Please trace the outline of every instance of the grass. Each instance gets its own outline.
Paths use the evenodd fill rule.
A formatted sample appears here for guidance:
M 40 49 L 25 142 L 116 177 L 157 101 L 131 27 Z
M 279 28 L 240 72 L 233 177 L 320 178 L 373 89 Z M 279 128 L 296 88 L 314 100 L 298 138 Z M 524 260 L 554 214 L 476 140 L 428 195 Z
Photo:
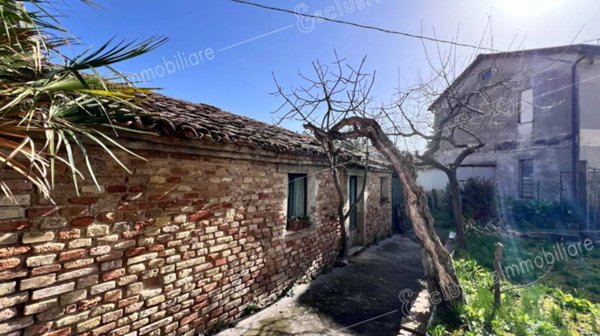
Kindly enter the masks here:
M 579 297 L 587 298 L 596 303 L 600 303 L 600 247 L 596 246 L 590 251 L 582 248 L 583 253 L 577 252 L 574 257 L 569 256 L 562 258 L 564 253 L 560 254 L 560 261 L 556 260 L 551 263 L 544 261 L 543 266 L 527 268 L 525 273 L 520 271 L 513 274 L 508 274 L 511 281 L 517 284 L 525 284 L 536 280 L 545 275 L 541 283 L 551 287 L 558 288 Z M 524 262 L 533 261 L 539 256 L 543 258 L 546 253 L 554 253 L 555 259 L 558 259 L 555 252 L 558 247 L 566 248 L 579 242 L 568 242 L 558 243 L 554 241 L 482 233 L 472 231 L 468 234 L 466 250 L 456 250 L 457 257 L 471 258 L 488 269 L 493 269 L 494 245 L 497 241 L 504 245 L 503 260 L 503 267 L 514 265 L 519 265 Z M 437 231 L 443 241 L 447 239 L 449 231 L 455 229 L 452 220 L 444 211 L 433 211 Z M 546 273 L 551 265 L 552 267 L 547 275 Z
M 457 250 L 455 254 L 455 266 L 466 296 L 466 304 L 456 308 L 451 314 L 441 315 L 428 332 L 429 335 L 510 335 L 527 336 L 548 335 L 552 336 L 575 335 L 600 335 L 600 249 L 597 245 L 589 250 L 585 247 L 575 250 L 567 250 L 579 242 L 559 242 L 470 231 L 467 240 L 466 250 Z M 502 282 L 502 306 L 494 312 L 493 305 L 492 274 L 495 246 L 496 242 L 503 243 L 504 249 L 502 265 L 508 278 Z M 453 227 L 452 220 L 442 213 L 434 212 L 438 234 L 444 241 Z M 507 274 L 506 267 L 512 265 L 520 265 L 537 259 L 544 261 L 537 266 L 534 262 L 531 267 L 519 268 L 518 272 Z M 556 252 L 560 248 L 566 249 L 558 258 Z M 545 260 L 546 253 L 554 253 L 554 261 L 549 256 Z M 569 255 L 569 251 L 577 252 Z
M 504 292 L 502 296 L 502 305 L 498 310 L 494 310 L 492 286 L 493 278 L 492 272 L 471 259 L 456 259 L 455 266 L 467 300 L 465 306 L 455 307 L 454 316 L 458 316 L 458 320 L 448 320 L 445 316 L 441 316 L 430 329 L 428 334 L 437 336 L 448 335 L 506 335 L 529 336 L 598 335 L 600 331 L 597 324 L 600 317 L 600 305 L 576 297 L 559 289 L 553 288 L 539 284 Z M 501 285 L 503 289 L 513 288 L 514 284 L 506 281 Z
M 465 251 L 457 251 L 457 255 L 468 258 L 472 258 L 488 269 L 493 269 L 494 249 L 495 241 L 504 244 L 503 263 L 504 270 L 508 266 L 518 266 L 518 272 L 505 272 L 512 282 L 522 284 L 532 282 L 544 276 L 541 282 L 546 285 L 563 290 L 579 297 L 585 297 L 594 302 L 600 302 L 600 249 L 596 246 L 591 251 L 586 249 L 584 245 L 579 242 L 557 242 L 527 238 L 511 237 L 479 233 L 470 233 L 467 240 L 467 247 Z M 535 260 L 540 261 L 541 268 L 536 266 Z M 524 266 L 530 262 L 532 267 Z M 557 254 L 558 249 L 563 252 Z

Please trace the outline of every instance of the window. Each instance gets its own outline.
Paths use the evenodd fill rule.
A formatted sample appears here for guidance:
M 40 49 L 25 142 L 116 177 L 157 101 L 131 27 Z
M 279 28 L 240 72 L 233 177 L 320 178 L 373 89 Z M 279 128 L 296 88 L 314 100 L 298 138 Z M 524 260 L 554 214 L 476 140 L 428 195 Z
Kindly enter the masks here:
M 390 187 L 389 178 L 387 177 L 381 177 L 380 182 L 381 186 L 380 184 L 381 198 L 380 196 L 381 201 L 381 205 L 384 205 L 390 203 L 390 198 L 389 200 L 390 194 Z
M 520 183 L 519 187 L 520 191 L 520 198 L 534 199 L 534 167 L 532 159 L 527 159 L 525 160 L 519 160 L 519 167 Z
M 488 81 L 492 79 L 493 74 L 493 70 L 492 68 L 488 68 L 481 72 L 480 71 L 479 77 L 479 81 Z
M 519 123 L 529 123 L 533 121 L 533 93 L 532 89 L 527 89 L 520 92 L 519 97 L 519 106 L 518 104 L 519 109 L 518 114 L 519 112 Z
M 288 204 L 287 215 L 288 219 L 304 217 L 307 215 L 307 174 L 288 174 Z

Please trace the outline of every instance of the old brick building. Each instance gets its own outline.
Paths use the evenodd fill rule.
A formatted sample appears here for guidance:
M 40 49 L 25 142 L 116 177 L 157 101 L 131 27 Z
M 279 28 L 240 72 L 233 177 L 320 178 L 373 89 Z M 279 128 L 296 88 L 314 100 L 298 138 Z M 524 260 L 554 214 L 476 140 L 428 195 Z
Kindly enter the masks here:
M 77 196 L 67 170 L 58 173 L 53 203 L 37 194 L 31 185 L 9 170 L 2 171 L 1 180 L 12 188 L 18 204 L 0 198 L 0 335 L 191 335 L 240 318 L 249 303 L 268 303 L 283 293 L 286 288 L 304 277 L 315 275 L 335 260 L 339 234 L 336 223 L 337 194 L 317 143 L 309 137 L 228 113 L 207 105 L 193 104 L 153 94 L 146 103 L 148 110 L 158 112 L 156 116 L 143 117 L 128 126 L 161 134 L 122 134 L 121 141 L 148 161 L 124 154 L 118 156 L 133 173 L 128 174 L 102 150 L 90 147 L 90 155 L 101 190 L 97 189 L 89 177 L 83 182 Z M 384 169 L 373 169 L 368 174 L 365 198 L 349 226 L 352 230 L 354 245 L 367 245 L 390 234 L 391 226 L 390 185 L 391 173 Z M 342 168 L 351 190 L 362 177 L 362 167 L 350 166 Z M 308 215 L 308 223 L 296 231 L 288 230 L 288 214 Z

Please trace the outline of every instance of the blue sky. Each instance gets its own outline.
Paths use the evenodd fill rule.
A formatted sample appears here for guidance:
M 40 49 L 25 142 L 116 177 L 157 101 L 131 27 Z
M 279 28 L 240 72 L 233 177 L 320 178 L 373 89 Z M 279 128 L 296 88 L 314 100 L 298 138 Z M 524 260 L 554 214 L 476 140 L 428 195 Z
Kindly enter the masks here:
M 131 0 L 96 0 L 103 9 L 90 8 L 75 1 L 65 2 L 62 8 L 67 16 L 62 23 L 81 40 L 83 46 L 98 46 L 115 35 L 117 39 L 138 40 L 153 36 L 167 36 L 170 40 L 168 44 L 150 54 L 119 64 L 117 68 L 128 73 L 139 73 L 151 68 L 154 76 L 145 86 L 160 87 L 165 94 L 196 102 L 208 103 L 232 112 L 268 122 L 272 121 L 272 113 L 282 101 L 269 94 L 275 90 L 272 73 L 286 88 L 302 84 L 296 75 L 300 71 L 308 72 L 313 60 L 332 61 L 334 49 L 351 63 L 357 63 L 363 55 L 368 57 L 368 69 L 378 71 L 374 94 L 377 101 L 388 101 L 400 85 L 414 82 L 420 72 L 428 72 L 422 44 L 418 40 L 329 23 L 321 23 L 311 27 L 305 20 L 301 26 L 293 15 L 272 12 L 232 3 L 226 0 L 187 0 L 165 1 Z M 600 24 L 597 19 L 600 7 L 597 0 L 473 0 L 437 1 L 371 0 L 291 1 L 255 0 L 261 3 L 309 12 L 324 11 L 341 19 L 413 33 L 431 35 L 434 28 L 438 38 L 451 39 L 457 35 L 460 42 L 477 44 L 491 12 L 495 49 L 507 49 L 516 35 L 512 49 L 520 45 L 527 48 L 569 44 L 583 27 L 577 42 L 600 37 Z M 462 47 L 459 52 L 467 57 L 474 51 Z M 185 59 L 188 65 L 164 64 Z M 288 127 L 298 129 L 298 124 L 290 123 Z

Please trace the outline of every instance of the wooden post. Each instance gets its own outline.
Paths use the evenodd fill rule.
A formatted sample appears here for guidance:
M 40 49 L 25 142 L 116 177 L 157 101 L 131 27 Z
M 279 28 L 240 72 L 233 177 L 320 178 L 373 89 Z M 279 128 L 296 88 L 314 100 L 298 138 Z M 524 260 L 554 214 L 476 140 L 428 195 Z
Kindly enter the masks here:
M 503 251 L 503 246 L 501 243 L 497 242 L 495 245 L 494 272 L 494 310 L 498 309 L 501 305 L 501 292 L 500 283 L 503 278 L 502 268 L 501 264 Z

